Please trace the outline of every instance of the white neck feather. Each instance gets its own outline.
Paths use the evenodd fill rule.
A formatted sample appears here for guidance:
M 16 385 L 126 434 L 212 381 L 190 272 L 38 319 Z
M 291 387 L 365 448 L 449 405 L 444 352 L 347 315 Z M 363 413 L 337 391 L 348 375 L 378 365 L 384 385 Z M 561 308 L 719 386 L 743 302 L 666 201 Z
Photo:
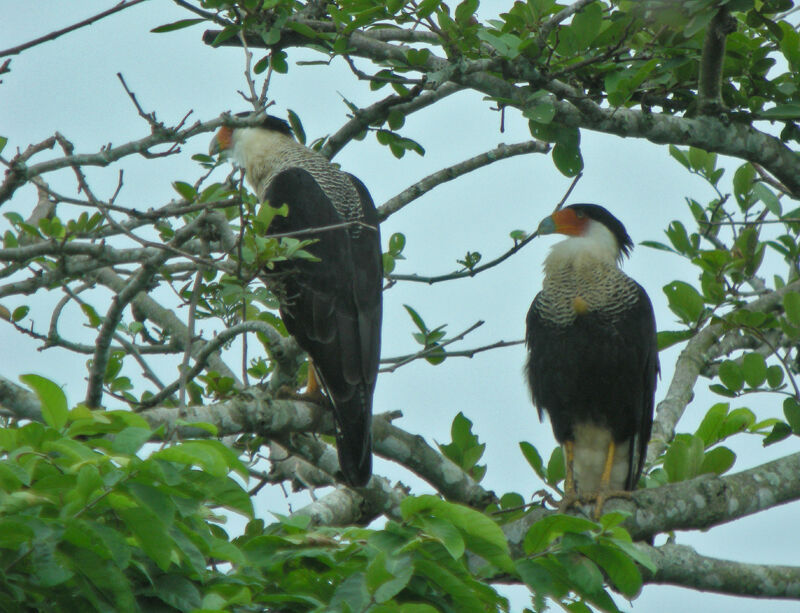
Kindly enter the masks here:
M 616 238 L 606 226 L 596 220 L 589 220 L 585 233 L 580 236 L 572 236 L 554 245 L 544 263 L 545 275 L 568 266 L 579 268 L 588 265 L 602 264 L 616 266 L 621 256 L 620 250 Z
M 238 128 L 233 133 L 232 139 L 231 156 L 235 164 L 244 169 L 247 181 L 258 194 L 261 181 L 267 176 L 271 175 L 277 162 L 284 154 L 287 149 L 304 148 L 288 135 L 278 132 L 256 128 Z

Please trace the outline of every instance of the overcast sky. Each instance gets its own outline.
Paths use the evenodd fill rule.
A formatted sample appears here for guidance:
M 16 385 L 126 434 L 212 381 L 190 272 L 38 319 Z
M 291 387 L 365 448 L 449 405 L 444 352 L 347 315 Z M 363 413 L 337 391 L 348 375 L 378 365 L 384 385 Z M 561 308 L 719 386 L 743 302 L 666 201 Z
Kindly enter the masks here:
M 209 120 L 225 110 L 247 110 L 237 90 L 244 89 L 242 50 L 209 48 L 201 43 L 202 26 L 162 35 L 149 33 L 154 26 L 190 16 L 168 2 L 146 3 L 14 57 L 0 87 L 0 134 L 10 140 L 4 155 L 60 132 L 75 144 L 76 152 L 90 153 L 109 142 L 119 144 L 148 134 L 115 75 L 120 71 L 146 110 L 155 110 L 162 121 L 175 123 L 191 109 L 195 119 Z M 527 497 L 543 486 L 519 453 L 518 441 L 531 441 L 546 459 L 555 445 L 549 424 L 539 424 L 522 376 L 524 349 L 519 346 L 480 354 L 472 359 L 452 359 L 437 367 L 415 362 L 379 379 L 374 411 L 403 410 L 404 418 L 396 424 L 431 441 L 447 442 L 452 418 L 460 411 L 475 423 L 475 430 L 487 445 L 484 459 L 490 466 L 483 485 L 498 492 L 516 491 Z M 404 232 L 408 244 L 396 272 L 430 275 L 453 271 L 466 251 L 479 251 L 489 261 L 510 247 L 509 231 L 516 229 L 534 230 L 559 200 L 571 182 L 557 172 L 548 156 L 531 155 L 503 161 L 432 191 L 382 224 L 384 247 L 392 232 Z M 470 279 L 435 285 L 400 283 L 385 293 L 383 357 L 414 352 L 413 326 L 402 305 L 411 304 L 432 328 L 444 323 L 453 336 L 479 320 L 487 322 L 453 349 L 470 348 L 523 337 L 525 314 L 541 283 L 541 264 L 556 237 L 539 238 L 501 266 Z M 582 144 L 585 172 L 569 201 L 602 203 L 622 220 L 635 242 L 663 239 L 663 230 L 673 218 L 691 226 L 685 196 L 707 203 L 714 193 L 670 158 L 666 146 L 583 132 Z M 402 133 L 426 147 L 425 157 L 410 153 L 398 161 L 372 138 L 350 144 L 335 160 L 364 181 L 378 205 L 431 172 L 495 147 L 499 142 L 514 143 L 530 139 L 526 122 L 514 109 L 506 114 L 506 132 L 499 133 L 500 118 L 478 94 L 462 93 L 408 119 Z M 363 107 L 382 97 L 356 81 L 340 59 L 327 68 L 293 65 L 297 60 L 321 57 L 292 49 L 290 74 L 274 76 L 270 91 L 276 116 L 291 108 L 301 116 L 309 140 L 332 133 L 346 121 L 343 97 Z M 694 545 L 701 554 L 756 563 L 797 564 L 796 503 L 702 533 L 678 533 L 676 542 Z M 101 198 L 114 192 L 119 168 L 125 168 L 125 184 L 117 204 L 143 209 L 162 205 L 174 196 L 171 181 L 194 181 L 201 171 L 190 155 L 207 151 L 207 135 L 188 142 L 180 155 L 154 162 L 130 158 L 110 168 L 89 171 L 90 182 Z M 37 372 L 63 385 L 71 403 L 80 402 L 85 391 L 85 358 L 54 349 L 40 352 L 0 321 L 0 344 L 17 348 L 0 354 L 1 373 L 12 379 L 26 372 Z M 68 3 L 60 1 L 6 2 L 0 24 L 0 47 L 10 47 L 92 15 L 114 4 L 111 0 Z M 656 309 L 659 330 L 678 328 L 660 288 L 677 278 L 695 282 L 698 274 L 675 256 L 638 246 L 623 268 L 647 289 Z M 797 611 L 797 603 L 757 602 L 649 585 L 631 609 L 638 612 L 685 609 Z M 739 455 L 735 471 L 799 450 L 797 438 L 763 451 L 758 437 L 739 437 L 729 444 Z M 723 400 L 706 392 L 708 381 L 701 379 L 679 431 L 693 432 L 711 403 Z M 257 501 L 258 512 L 269 520 L 269 511 L 287 512 L 287 502 L 278 488 L 265 488 Z M 42 293 L 4 305 L 31 304 L 38 329 L 46 327 L 53 300 Z M 378 458 L 375 471 L 414 485 L 414 493 L 429 491 L 417 478 Z M 35 191 L 25 187 L 2 209 L 27 216 L 35 203 Z M 656 400 L 664 395 L 679 348 L 661 353 L 662 377 Z M 748 398 L 732 405 L 752 407 L 760 418 L 782 414 L 774 398 L 758 407 Z M 74 190 L 70 171 L 46 176 L 53 188 L 67 192 Z M 480 18 L 493 17 L 509 3 L 482 2 Z M 515 591 L 515 608 L 527 604 Z M 309 499 L 294 498 L 295 509 Z

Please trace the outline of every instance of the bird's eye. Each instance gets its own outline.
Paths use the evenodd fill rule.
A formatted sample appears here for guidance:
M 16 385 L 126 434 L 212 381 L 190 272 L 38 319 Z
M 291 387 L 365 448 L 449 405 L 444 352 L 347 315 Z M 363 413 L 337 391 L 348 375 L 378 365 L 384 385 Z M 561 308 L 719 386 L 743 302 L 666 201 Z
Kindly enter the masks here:
M 582 211 L 578 210 L 576 212 L 576 216 L 579 218 L 583 218 L 585 215 L 586 214 Z

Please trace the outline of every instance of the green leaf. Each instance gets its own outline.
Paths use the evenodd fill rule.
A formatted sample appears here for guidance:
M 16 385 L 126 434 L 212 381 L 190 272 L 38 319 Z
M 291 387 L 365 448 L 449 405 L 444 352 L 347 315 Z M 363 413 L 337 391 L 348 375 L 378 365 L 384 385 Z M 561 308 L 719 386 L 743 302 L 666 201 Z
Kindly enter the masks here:
M 289 213 L 289 208 L 286 203 L 279 207 L 273 207 L 267 202 L 265 202 L 260 205 L 256 214 L 256 219 L 262 226 L 263 231 L 267 231 L 272 221 L 276 216 L 287 217 Z
M 580 533 L 597 531 L 599 527 L 596 523 L 584 518 L 558 514 L 552 514 L 534 523 L 526 534 L 523 545 L 526 554 L 534 554 L 543 551 L 556 539 L 567 533 Z
M 800 435 L 800 404 L 794 397 L 789 397 L 784 400 L 783 407 L 783 411 L 788 423 L 794 434 Z
M 180 181 L 176 181 L 171 184 L 177 193 L 183 197 L 186 201 L 193 201 L 197 196 L 197 192 L 193 186 L 185 182 Z
M 670 308 L 684 323 L 691 324 L 697 323 L 704 311 L 704 302 L 702 297 L 696 289 L 687 283 L 680 281 L 674 281 L 664 286 L 663 290 L 668 299 L 668 303 Z
M 772 365 L 767 368 L 767 381 L 768 385 L 772 388 L 777 388 L 783 384 L 784 378 L 784 372 L 782 367 L 778 365 Z
M 153 590 L 159 599 L 175 610 L 180 611 L 193 611 L 199 609 L 202 604 L 202 594 L 196 585 L 186 577 L 176 574 L 166 574 L 155 577 Z
M 174 542 L 165 529 L 162 523 L 155 514 L 146 507 L 142 507 L 134 503 L 134 506 L 126 508 L 117 508 L 116 512 L 122 519 L 138 541 L 145 553 L 149 557 L 163 570 L 167 570 L 171 564 L 172 552 Z
M 428 331 L 428 330 L 424 322 L 418 313 L 413 308 L 408 305 L 403 304 L 404 307 L 408 313 L 412 320 L 420 331 L 425 335 Z
M 270 52 L 269 59 L 270 65 L 275 72 L 282 74 L 286 74 L 288 71 L 287 52 L 281 50 Z
M 691 167 L 688 157 L 686 153 L 670 143 L 669 148 L 669 152 L 670 156 L 676 160 L 687 169 L 690 169 Z
M 458 561 L 465 552 L 466 544 L 459 530 L 451 522 L 435 516 L 422 518 L 422 524 L 425 531 L 440 541 L 451 556 Z
M 595 2 L 588 5 L 574 16 L 568 30 L 574 35 L 577 50 L 587 49 L 599 33 L 602 23 L 602 8 L 600 2 Z
M 792 291 L 786 293 L 783 298 L 783 305 L 786 316 L 791 323 L 795 325 L 800 325 L 800 293 Z
M 556 109 L 553 100 L 548 97 L 540 98 L 535 104 L 524 109 L 523 116 L 540 124 L 550 124 L 555 116 Z
M 184 19 L 159 26 L 150 30 L 153 33 L 165 33 L 189 27 L 206 21 L 206 19 L 200 18 L 194 18 L 190 19 Z
M 403 258 L 398 258 L 402 252 L 406 244 L 406 237 L 401 233 L 394 233 L 390 236 L 389 243 L 389 253 L 396 258 L 401 259 Z
M 199 466 L 215 477 L 223 477 L 228 473 L 229 467 L 223 456 L 213 444 L 219 441 L 185 441 L 185 442 L 154 452 L 151 458 L 164 460 L 194 466 Z
M 792 434 L 792 430 L 790 426 L 783 422 L 778 422 L 773 426 L 773 430 L 765 437 L 761 444 L 765 447 L 771 445 L 785 439 Z
M 306 144 L 306 135 L 300 119 L 298 115 L 292 110 L 288 108 L 287 112 L 289 121 L 293 132 L 297 140 L 302 144 Z
M 134 455 L 153 435 L 152 431 L 148 428 L 134 427 L 127 427 L 114 436 L 111 448 L 113 451 L 127 455 Z
M 1 154 L 5 147 L 7 145 L 8 139 L 7 137 L 0 136 L 0 152 Z
M 28 313 L 31 309 L 26 305 L 24 305 L 19 307 L 15 308 L 11 316 L 11 320 L 16 323 L 23 319 Z
M 426 18 L 432 14 L 438 7 L 441 4 L 442 0 L 423 0 L 418 6 L 416 12 L 417 17 L 421 19 Z
M 552 486 L 554 486 L 565 478 L 566 471 L 562 448 L 559 446 L 552 451 L 547 467 L 547 483 Z
M 749 162 L 740 166 L 736 171 L 733 178 L 733 185 L 734 193 L 737 199 L 743 200 L 744 198 L 752 189 L 756 174 L 755 170 Z
M 729 407 L 729 403 L 717 403 L 710 408 L 697 430 L 695 434 L 702 439 L 706 448 L 720 440 L 719 433 L 723 422 L 728 413 Z
M 767 375 L 767 367 L 765 357 L 759 353 L 752 352 L 745 355 L 742 360 L 741 370 L 747 385 L 753 388 L 758 388 L 765 382 Z
M 718 375 L 721 382 L 728 389 L 734 392 L 738 392 L 743 388 L 744 382 L 744 375 L 742 369 L 737 362 L 730 360 L 724 360 L 719 367 Z
M 410 496 L 404 499 L 401 504 L 401 512 L 406 521 L 415 515 L 432 516 L 449 521 L 460 530 L 464 538 L 467 548 L 493 564 L 499 569 L 510 572 L 513 568 L 508 543 L 500 527 L 483 513 L 462 505 L 444 501 L 435 496 L 425 495 L 421 496 Z
M 642 586 L 642 576 L 635 563 L 630 557 L 618 549 L 610 546 L 597 544 L 580 550 L 603 569 L 613 585 L 626 597 L 633 598 L 638 594 Z
M 762 182 L 756 182 L 752 189 L 753 193 L 758 200 L 762 201 L 768 210 L 774 215 L 778 217 L 782 216 L 782 208 L 779 198 Z
M 557 169 L 564 175 L 568 177 L 573 177 L 580 173 L 583 168 L 583 162 L 579 147 L 578 145 L 569 145 L 557 142 L 552 150 L 552 159 Z
M 658 350 L 661 351 L 676 344 L 680 343 L 691 338 L 695 335 L 695 332 L 691 330 L 683 330 L 679 331 L 659 331 L 657 334 L 657 340 Z
M 800 104 L 796 103 L 788 103 L 786 104 L 779 104 L 769 109 L 762 111 L 758 114 L 761 118 L 775 120 L 791 120 L 800 119 Z
M 20 380 L 31 388 L 36 394 L 41 404 L 42 414 L 44 421 L 51 427 L 57 430 L 61 430 L 66 424 L 68 417 L 68 409 L 66 397 L 62 389 L 55 383 L 38 375 L 32 374 L 20 375 Z
M 729 412 L 723 423 L 720 432 L 720 438 L 726 438 L 732 435 L 749 429 L 755 422 L 755 416 L 751 410 L 745 407 L 741 407 Z
M 734 464 L 736 457 L 735 453 L 726 447 L 720 446 L 708 451 L 705 455 L 702 462 L 699 474 L 716 473 L 714 474 L 721 475 L 728 471 Z
M 545 477 L 543 461 L 537 449 L 530 443 L 522 441 L 523 442 L 519 442 L 519 446 L 526 460 L 536 473 L 544 481 Z
M 681 434 L 676 437 L 667 450 L 664 460 L 664 466 L 670 482 L 676 482 L 690 479 L 698 475 L 704 456 L 704 449 L 703 440 L 697 436 Z

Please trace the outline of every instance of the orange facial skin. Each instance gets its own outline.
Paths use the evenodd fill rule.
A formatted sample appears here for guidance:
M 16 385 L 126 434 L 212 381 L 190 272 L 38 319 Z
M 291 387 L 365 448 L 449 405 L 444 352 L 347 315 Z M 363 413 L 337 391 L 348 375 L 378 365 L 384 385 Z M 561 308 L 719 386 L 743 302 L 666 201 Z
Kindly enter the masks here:
M 231 147 L 232 142 L 233 128 L 226 126 L 222 126 L 211 141 L 209 152 L 210 155 L 214 155 L 227 150 Z
M 571 208 L 566 208 L 555 212 L 551 217 L 555 226 L 554 232 L 572 236 L 580 236 L 584 234 L 589 218 L 582 213 L 577 212 Z

